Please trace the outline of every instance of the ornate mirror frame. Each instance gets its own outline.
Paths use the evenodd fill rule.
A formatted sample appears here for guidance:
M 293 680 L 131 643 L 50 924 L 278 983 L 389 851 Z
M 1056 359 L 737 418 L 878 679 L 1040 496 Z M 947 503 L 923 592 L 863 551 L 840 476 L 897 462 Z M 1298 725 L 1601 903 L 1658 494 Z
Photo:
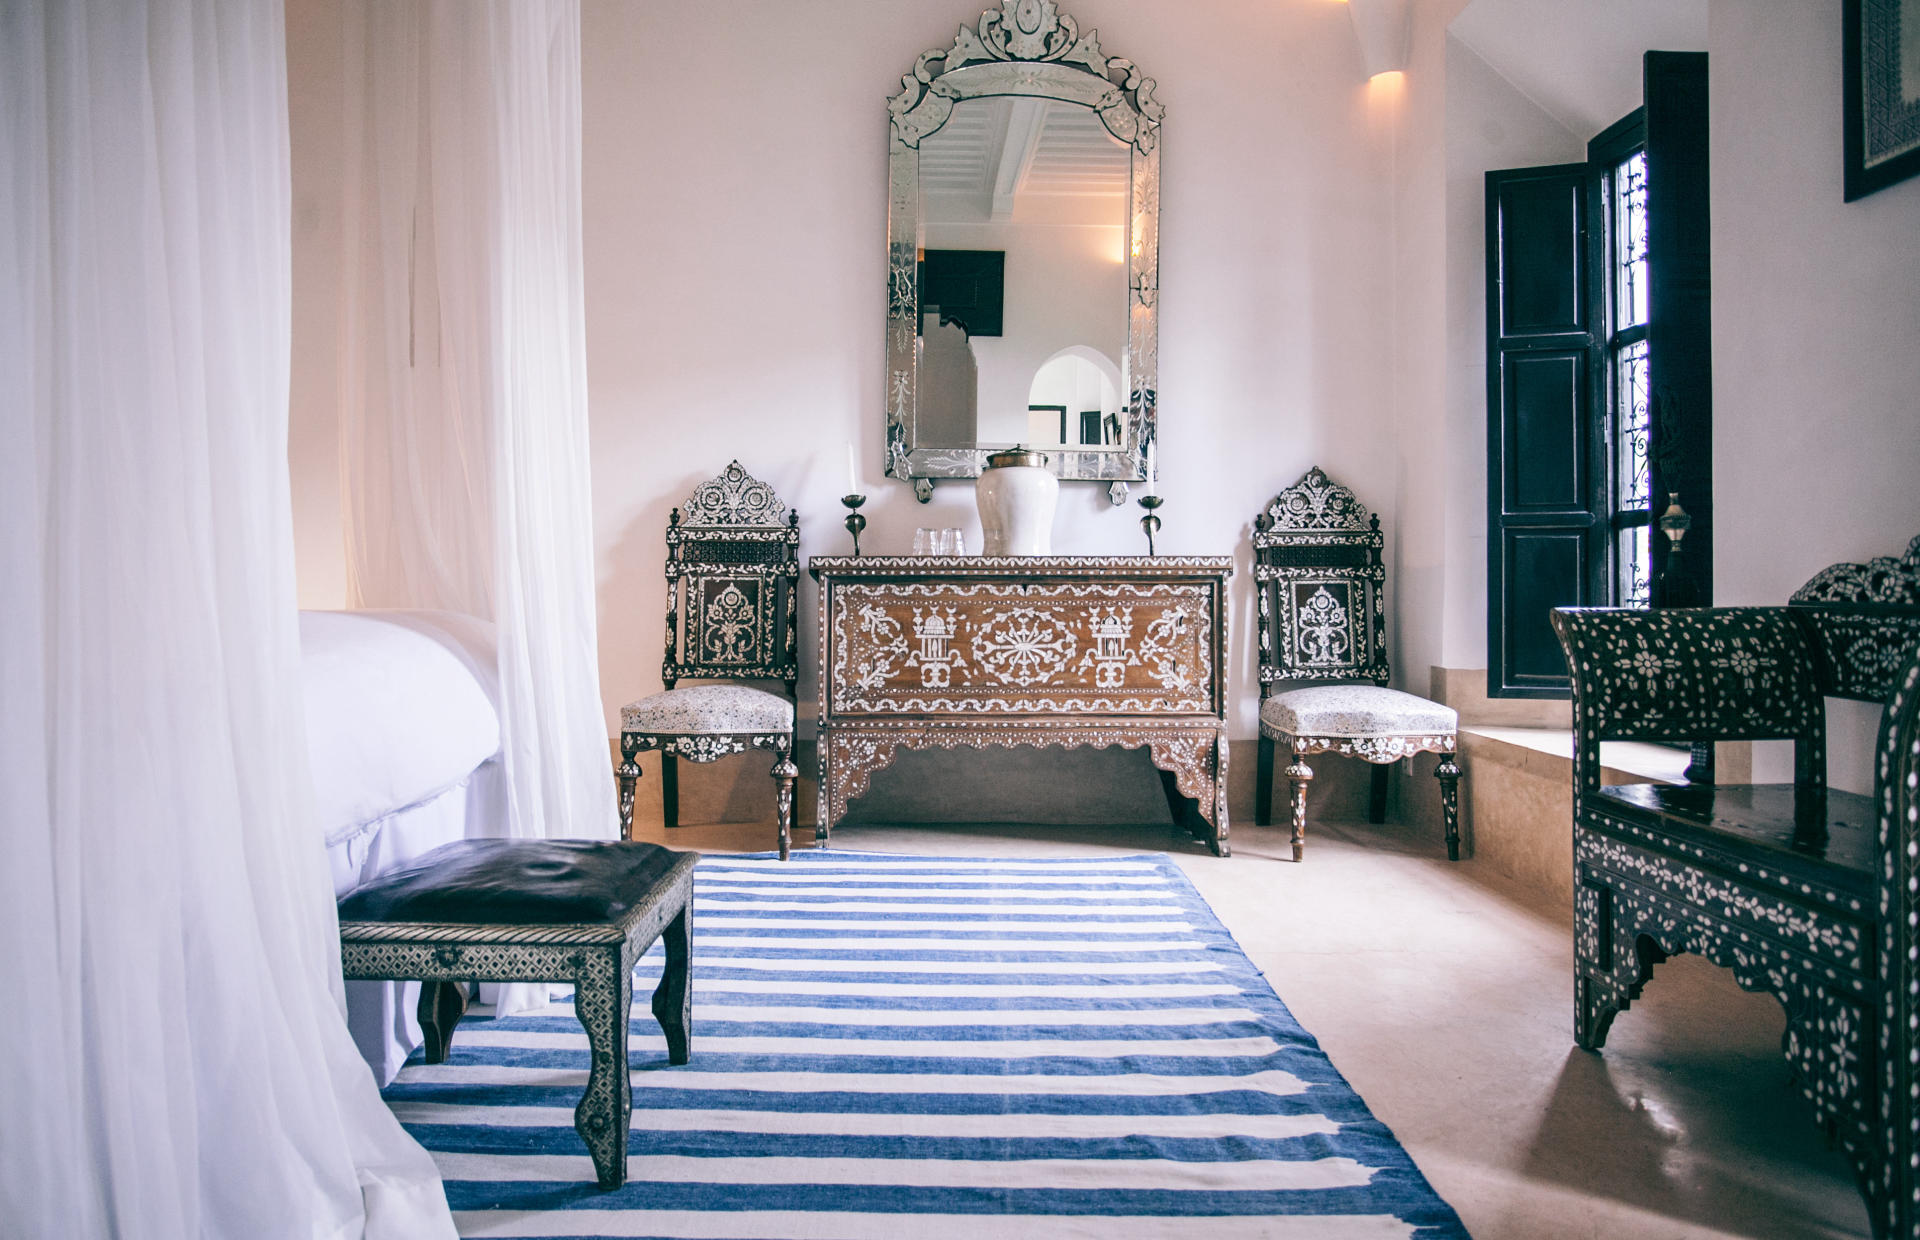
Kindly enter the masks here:
M 919 447 L 914 440 L 918 399 L 918 305 L 919 143 L 944 125 L 959 100 L 995 96 L 1027 96 L 1082 104 L 1094 109 L 1111 135 L 1132 148 L 1126 251 L 1129 257 L 1127 346 L 1122 368 L 1127 394 L 1126 442 L 1120 451 L 1047 450 L 1053 470 L 1063 480 L 1107 480 L 1113 504 L 1125 503 L 1128 482 L 1144 480 L 1147 447 L 1157 438 L 1157 293 L 1159 138 L 1164 108 L 1152 95 L 1156 84 L 1127 59 L 1103 55 L 1094 29 L 1082 36 L 1074 19 L 1059 12 L 1052 0 L 1002 0 L 1000 9 L 984 11 L 976 29 L 961 27 L 951 47 L 928 49 L 902 79 L 904 90 L 890 99 L 887 354 L 887 475 L 911 482 L 921 503 L 930 500 L 935 479 L 979 477 L 988 448 Z

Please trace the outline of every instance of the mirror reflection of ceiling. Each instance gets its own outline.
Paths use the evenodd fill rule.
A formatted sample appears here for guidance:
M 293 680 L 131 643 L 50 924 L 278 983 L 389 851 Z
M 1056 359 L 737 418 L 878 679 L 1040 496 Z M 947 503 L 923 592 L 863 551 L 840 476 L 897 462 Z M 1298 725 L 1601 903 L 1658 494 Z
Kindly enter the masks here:
M 994 97 L 959 102 L 945 125 L 920 143 L 920 174 L 924 223 L 1029 222 L 1111 224 L 1122 218 L 1129 185 L 1131 148 L 1113 137 L 1095 112 L 1085 106 L 1025 97 Z
M 1647 50 L 1706 51 L 1708 0 L 1471 0 L 1447 27 L 1450 33 L 1583 142 L 1642 104 L 1642 55 Z

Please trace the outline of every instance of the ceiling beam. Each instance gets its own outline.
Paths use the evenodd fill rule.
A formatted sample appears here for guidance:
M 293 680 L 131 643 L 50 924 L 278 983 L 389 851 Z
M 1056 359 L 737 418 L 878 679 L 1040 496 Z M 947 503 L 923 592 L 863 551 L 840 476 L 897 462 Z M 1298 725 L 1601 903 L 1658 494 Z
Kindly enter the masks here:
M 1032 164 L 1047 117 L 1049 100 L 1029 97 L 1012 98 L 997 164 L 991 204 L 991 220 L 1004 221 L 1011 219 L 1016 195 L 1023 185 Z

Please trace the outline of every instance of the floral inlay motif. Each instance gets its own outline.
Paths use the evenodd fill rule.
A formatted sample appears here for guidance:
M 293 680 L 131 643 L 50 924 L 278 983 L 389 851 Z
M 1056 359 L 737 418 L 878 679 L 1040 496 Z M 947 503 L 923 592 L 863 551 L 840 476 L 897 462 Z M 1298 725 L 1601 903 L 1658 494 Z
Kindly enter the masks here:
M 971 643 L 974 656 L 984 670 L 1003 684 L 1014 684 L 1023 687 L 1049 682 L 1068 667 L 1078 647 L 1073 632 L 1049 611 L 1027 607 L 1016 607 L 993 614 L 982 627 L 974 632 Z
M 1348 610 L 1321 584 L 1301 606 L 1298 624 L 1300 636 L 1300 656 L 1309 664 L 1343 664 L 1351 657 L 1351 645 Z
M 751 662 L 757 653 L 756 613 L 752 603 L 735 583 L 728 582 L 721 591 L 708 600 L 702 620 L 703 654 L 713 662 Z

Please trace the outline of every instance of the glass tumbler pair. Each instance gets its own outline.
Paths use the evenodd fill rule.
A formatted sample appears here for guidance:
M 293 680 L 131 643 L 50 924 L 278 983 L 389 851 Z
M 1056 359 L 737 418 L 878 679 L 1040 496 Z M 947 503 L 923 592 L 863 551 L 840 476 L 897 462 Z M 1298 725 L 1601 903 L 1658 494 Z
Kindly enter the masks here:
M 962 529 L 955 527 L 933 529 L 923 527 L 916 529 L 912 553 L 917 556 L 934 555 L 967 555 Z

